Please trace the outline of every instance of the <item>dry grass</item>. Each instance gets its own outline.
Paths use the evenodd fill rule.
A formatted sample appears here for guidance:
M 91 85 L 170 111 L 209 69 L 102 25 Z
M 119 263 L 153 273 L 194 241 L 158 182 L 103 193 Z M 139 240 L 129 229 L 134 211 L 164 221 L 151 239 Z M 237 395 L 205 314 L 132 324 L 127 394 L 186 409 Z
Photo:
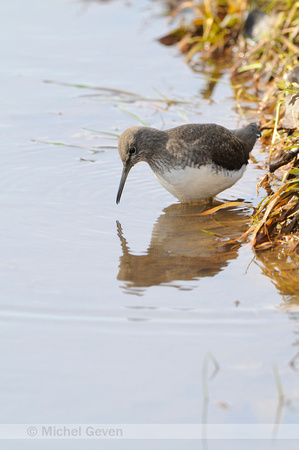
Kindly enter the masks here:
M 191 61 L 197 55 L 206 60 L 230 61 L 231 69 L 231 79 L 236 95 L 237 104 L 241 112 L 250 101 L 251 115 L 257 117 L 263 134 L 262 141 L 265 149 L 269 154 L 269 169 L 257 187 L 263 186 L 268 194 L 259 205 L 254 215 L 251 227 L 247 234 L 252 233 L 252 244 L 255 249 L 264 249 L 280 245 L 299 251 L 299 163 L 298 159 L 299 147 L 299 85 L 287 75 L 298 65 L 299 53 L 299 1 L 288 0 L 256 1 L 236 0 L 204 0 L 201 6 L 193 1 L 185 1 L 171 13 L 171 17 L 176 17 L 187 8 L 193 10 L 194 18 L 190 24 L 181 26 L 159 41 L 169 46 L 176 43 L 182 52 L 186 54 L 187 61 Z M 253 10 L 258 7 L 268 16 L 263 25 L 266 33 L 261 33 L 254 39 L 246 39 L 243 32 L 245 11 Z

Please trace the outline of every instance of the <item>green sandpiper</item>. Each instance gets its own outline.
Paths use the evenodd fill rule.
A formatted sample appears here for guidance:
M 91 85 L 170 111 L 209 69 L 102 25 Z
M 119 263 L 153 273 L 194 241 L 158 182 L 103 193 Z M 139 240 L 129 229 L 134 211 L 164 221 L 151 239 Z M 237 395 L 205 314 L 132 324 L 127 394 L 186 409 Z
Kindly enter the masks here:
M 251 123 L 245 127 L 235 130 L 229 130 L 222 126 L 215 124 L 187 124 L 163 131 L 143 126 L 133 126 L 124 131 L 119 138 L 118 150 L 123 164 L 123 169 L 116 200 L 116 204 L 120 201 L 125 182 L 131 169 L 137 162 L 144 161 L 148 163 L 161 185 L 182 203 L 197 202 L 209 199 L 230 187 L 242 177 L 248 163 L 250 153 L 261 134 L 256 123 Z

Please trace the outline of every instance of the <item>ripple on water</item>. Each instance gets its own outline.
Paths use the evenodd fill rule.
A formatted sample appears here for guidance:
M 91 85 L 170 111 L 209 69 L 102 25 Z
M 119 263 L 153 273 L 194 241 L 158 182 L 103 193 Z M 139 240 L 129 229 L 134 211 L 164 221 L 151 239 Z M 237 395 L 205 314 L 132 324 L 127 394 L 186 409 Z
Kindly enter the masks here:
M 176 307 L 172 308 L 143 306 L 139 305 L 122 307 L 91 310 L 81 309 L 33 308 L 28 307 L 15 309 L 3 306 L 0 310 L 0 319 L 7 323 L 21 321 L 31 322 L 36 321 L 42 321 L 50 327 L 55 327 L 55 322 L 61 322 L 74 324 L 78 322 L 85 326 L 101 324 L 101 331 L 122 334 L 125 327 L 129 332 L 130 326 L 128 322 L 132 321 L 141 322 L 148 322 L 148 327 L 130 331 L 133 333 L 154 333 L 157 327 L 164 327 L 168 334 L 191 334 L 202 335 L 213 325 L 213 330 L 208 331 L 217 334 L 231 334 L 238 333 L 248 335 L 253 334 L 258 327 L 262 329 L 270 323 L 275 323 L 280 320 L 276 310 L 262 307 L 258 310 L 254 308 L 242 308 L 235 317 L 235 308 L 229 310 L 216 313 L 213 308 L 190 308 Z

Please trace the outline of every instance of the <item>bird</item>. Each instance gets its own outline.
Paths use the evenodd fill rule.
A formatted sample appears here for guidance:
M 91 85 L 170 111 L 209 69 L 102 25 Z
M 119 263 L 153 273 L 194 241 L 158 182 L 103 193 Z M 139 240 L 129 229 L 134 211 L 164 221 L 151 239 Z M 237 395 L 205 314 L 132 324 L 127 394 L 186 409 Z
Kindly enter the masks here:
M 244 33 L 245 38 L 253 43 L 259 42 L 262 38 L 268 35 L 271 29 L 274 25 L 276 17 L 274 15 L 270 16 L 266 14 L 260 9 L 253 9 L 248 15 L 245 21 L 243 33 Z
M 144 161 L 148 163 L 161 185 L 182 203 L 195 203 L 210 199 L 230 187 L 242 177 L 248 163 L 250 153 L 261 134 L 256 123 L 251 123 L 240 129 L 230 130 L 220 125 L 212 123 L 204 124 L 186 124 L 163 131 L 153 128 L 142 126 L 133 126 L 125 130 L 119 137 L 118 148 L 119 154 L 123 164 L 123 169 L 116 200 L 116 204 L 120 202 L 124 186 L 128 175 L 133 166 L 139 162 Z

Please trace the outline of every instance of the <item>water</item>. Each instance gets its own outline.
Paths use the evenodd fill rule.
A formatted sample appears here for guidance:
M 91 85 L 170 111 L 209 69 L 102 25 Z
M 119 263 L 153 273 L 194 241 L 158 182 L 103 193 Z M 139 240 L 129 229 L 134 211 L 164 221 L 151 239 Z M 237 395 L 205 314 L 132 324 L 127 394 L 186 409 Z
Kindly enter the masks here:
M 139 121 L 131 112 L 154 127 L 166 128 L 186 122 L 216 122 L 234 129 L 243 124 L 236 110 L 228 74 L 224 74 L 209 100 L 205 98 L 208 84 L 203 74 L 192 72 L 175 49 L 162 47 L 157 40 L 168 28 L 159 2 L 95 2 L 15 0 L 1 4 L 1 133 L 2 139 L 0 188 L 1 210 L 1 334 L 0 423 L 186 424 L 207 423 L 213 424 L 268 423 L 297 424 L 299 408 L 298 359 L 298 260 L 271 252 L 255 255 L 247 242 L 238 241 L 249 221 L 250 209 L 221 210 L 214 216 L 199 216 L 202 208 L 180 205 L 159 185 L 148 167 L 141 163 L 130 172 L 120 205 L 116 206 L 115 199 L 121 173 L 121 163 L 117 151 L 117 140 L 92 130 L 118 133 Z M 256 180 L 265 170 L 264 157 L 259 143 L 253 153 L 254 158 L 242 180 L 229 190 L 219 195 L 215 204 L 238 199 L 257 205 Z M 205 448 L 200 441 L 169 440 L 124 441 L 67 441 L 72 448 L 124 448 L 162 449 Z M 5 448 L 65 448 L 64 441 L 4 441 Z M 209 441 L 210 448 L 252 448 L 252 442 L 228 441 Z M 297 442 L 276 440 L 277 447 L 298 448 Z M 270 440 L 253 443 L 258 448 L 273 448 Z M 279 378 L 286 401 L 279 404 Z M 165 96 L 182 102 L 168 106 Z M 214 378 L 209 378 L 217 366 Z

